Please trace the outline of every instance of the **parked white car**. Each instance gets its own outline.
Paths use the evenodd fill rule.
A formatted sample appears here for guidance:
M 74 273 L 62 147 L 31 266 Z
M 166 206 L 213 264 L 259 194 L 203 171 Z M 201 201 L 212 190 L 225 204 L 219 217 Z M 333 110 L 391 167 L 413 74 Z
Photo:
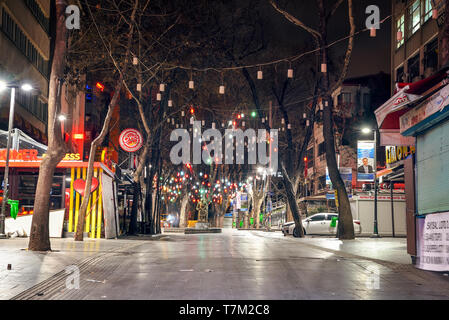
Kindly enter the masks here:
M 337 231 L 338 219 L 335 227 L 331 227 L 331 222 L 333 217 L 338 217 L 338 213 L 319 213 L 311 216 L 307 218 L 302 220 L 304 231 L 305 234 L 328 235 L 335 235 Z M 295 222 L 286 222 L 282 227 L 282 231 L 284 235 L 292 235 L 296 236 L 295 231 Z M 354 230 L 355 234 L 361 234 L 361 226 L 359 220 L 354 220 Z

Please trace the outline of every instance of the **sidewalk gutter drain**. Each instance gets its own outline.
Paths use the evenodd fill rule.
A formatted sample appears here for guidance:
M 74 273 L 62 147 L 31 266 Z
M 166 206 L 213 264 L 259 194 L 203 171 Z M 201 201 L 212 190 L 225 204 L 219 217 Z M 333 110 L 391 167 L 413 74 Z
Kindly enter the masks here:
M 39 296 L 43 296 L 45 294 L 42 292 L 40 292 L 35 295 Z

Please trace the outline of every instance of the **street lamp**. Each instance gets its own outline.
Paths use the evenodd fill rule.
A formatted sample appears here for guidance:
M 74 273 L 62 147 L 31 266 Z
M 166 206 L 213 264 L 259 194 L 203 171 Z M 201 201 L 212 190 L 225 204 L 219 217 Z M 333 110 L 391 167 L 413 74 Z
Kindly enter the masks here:
M 6 157 L 5 170 L 3 184 L 3 195 L 1 211 L 0 216 L 0 238 L 6 237 L 5 230 L 5 219 L 6 203 L 8 199 L 9 162 L 10 153 L 11 145 L 11 132 L 13 128 L 14 111 L 15 101 L 15 92 L 19 87 L 17 83 L 7 83 L 0 80 L 0 92 L 8 88 L 12 89 L 11 90 L 10 101 L 10 108 L 8 130 Z M 34 88 L 29 84 L 26 83 L 21 86 L 22 91 L 30 91 Z
M 378 232 L 378 212 L 377 199 L 378 193 L 377 172 L 377 133 L 376 129 L 367 128 L 363 128 L 362 131 L 363 134 L 370 134 L 372 131 L 374 134 L 374 187 L 374 220 L 373 233 L 370 238 L 380 238 L 380 236 Z

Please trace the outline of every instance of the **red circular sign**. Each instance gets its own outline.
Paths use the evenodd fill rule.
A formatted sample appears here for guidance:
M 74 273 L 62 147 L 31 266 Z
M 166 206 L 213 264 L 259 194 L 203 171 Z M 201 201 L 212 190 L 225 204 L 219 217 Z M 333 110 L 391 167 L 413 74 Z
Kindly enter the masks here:
M 143 144 L 143 138 L 141 134 L 138 130 L 134 129 L 127 129 L 121 132 L 119 139 L 119 143 L 122 149 L 128 152 L 135 152 L 139 150 L 142 146 Z

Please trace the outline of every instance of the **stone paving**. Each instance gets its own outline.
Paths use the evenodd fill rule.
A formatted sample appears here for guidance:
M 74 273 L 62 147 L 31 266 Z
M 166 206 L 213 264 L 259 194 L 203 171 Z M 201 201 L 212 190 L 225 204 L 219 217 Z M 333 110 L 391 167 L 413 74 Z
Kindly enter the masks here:
M 279 232 L 273 233 L 224 229 L 222 234 L 202 234 L 194 235 L 172 234 L 157 239 L 127 240 L 88 240 L 84 243 L 75 242 L 71 239 L 52 239 L 53 249 L 59 251 L 48 253 L 38 253 L 21 250 L 27 243 L 27 239 L 0 240 L 0 299 L 35 299 L 184 299 L 188 300 L 297 299 L 449 299 L 449 279 L 445 275 L 414 269 L 405 250 L 405 239 L 362 239 L 342 242 L 336 239 L 320 237 L 301 239 L 285 237 Z M 77 265 L 80 272 L 80 289 L 67 289 L 64 268 L 69 265 Z M 13 263 L 13 270 L 6 270 L 6 263 Z

